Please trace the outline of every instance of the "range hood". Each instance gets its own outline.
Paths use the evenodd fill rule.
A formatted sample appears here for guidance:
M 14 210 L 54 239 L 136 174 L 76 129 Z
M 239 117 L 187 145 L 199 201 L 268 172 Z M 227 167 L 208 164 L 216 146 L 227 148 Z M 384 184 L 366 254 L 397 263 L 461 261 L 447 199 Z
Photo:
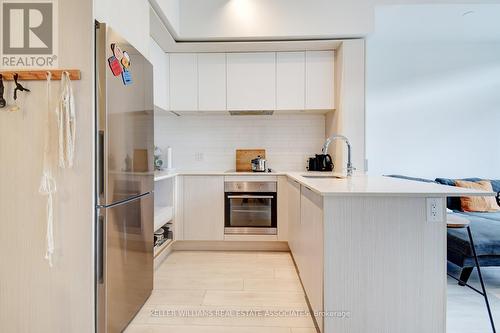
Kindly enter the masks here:
M 266 115 L 273 115 L 274 111 L 275 110 L 240 110 L 236 111 L 228 111 L 231 116 L 245 116 Z

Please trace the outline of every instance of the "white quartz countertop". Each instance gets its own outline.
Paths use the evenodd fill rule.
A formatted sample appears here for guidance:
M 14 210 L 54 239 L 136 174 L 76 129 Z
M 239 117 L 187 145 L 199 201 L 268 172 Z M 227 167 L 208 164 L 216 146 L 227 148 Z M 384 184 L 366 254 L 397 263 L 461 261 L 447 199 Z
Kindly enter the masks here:
M 474 196 L 492 196 L 496 193 L 485 191 L 481 191 L 451 186 L 442 185 L 381 176 L 377 176 L 355 175 L 349 178 L 308 178 L 303 176 L 309 174 L 305 172 L 290 172 L 286 175 L 292 179 L 309 188 L 313 191 L 324 196 L 409 196 L 413 197 L 417 196 L 430 197 L 428 196 L 447 197 Z
M 212 175 L 213 176 L 285 176 L 288 174 L 285 172 L 247 172 L 225 171 L 208 171 L 204 170 L 198 171 L 164 171 L 155 171 L 155 181 L 157 181 L 177 176 L 187 176 L 191 175 L 208 176 Z
M 402 196 L 413 197 L 418 196 L 427 197 L 431 196 L 440 197 L 483 196 L 495 196 L 493 192 L 475 190 L 457 187 L 441 185 L 433 183 L 427 183 L 402 179 L 379 176 L 355 175 L 349 178 L 345 178 L 342 174 L 319 172 L 276 172 L 268 173 L 250 172 L 216 171 L 181 171 L 163 171 L 155 172 L 155 181 L 157 181 L 183 175 L 218 176 L 286 176 L 309 188 L 313 191 L 323 196 Z M 306 176 L 318 176 L 324 176 L 329 175 L 341 178 L 309 178 Z
M 157 181 L 158 181 L 175 177 L 179 175 L 180 174 L 176 171 L 175 170 L 171 171 L 167 170 L 162 170 L 164 171 L 155 171 L 154 174 L 154 180 Z

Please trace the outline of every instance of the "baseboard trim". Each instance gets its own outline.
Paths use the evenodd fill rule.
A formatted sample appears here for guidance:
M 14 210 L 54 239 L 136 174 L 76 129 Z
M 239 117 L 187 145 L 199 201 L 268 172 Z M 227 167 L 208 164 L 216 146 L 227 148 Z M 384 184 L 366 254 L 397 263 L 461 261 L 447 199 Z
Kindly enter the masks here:
M 229 240 L 221 241 L 195 241 L 177 240 L 171 242 L 165 249 L 154 258 L 154 269 L 157 270 L 168 257 L 172 253 L 175 251 L 258 251 L 281 252 L 290 252 L 288 242 L 284 241 L 227 241 Z
M 284 241 L 208 241 L 197 241 L 179 240 L 174 242 L 172 246 L 175 251 L 266 251 L 289 252 L 288 242 Z
M 229 235 L 224 235 L 224 240 L 227 241 L 243 241 L 247 242 L 249 241 L 260 242 L 264 241 L 269 242 L 274 242 L 278 241 L 278 239 L 277 235 L 235 235 L 227 234 Z

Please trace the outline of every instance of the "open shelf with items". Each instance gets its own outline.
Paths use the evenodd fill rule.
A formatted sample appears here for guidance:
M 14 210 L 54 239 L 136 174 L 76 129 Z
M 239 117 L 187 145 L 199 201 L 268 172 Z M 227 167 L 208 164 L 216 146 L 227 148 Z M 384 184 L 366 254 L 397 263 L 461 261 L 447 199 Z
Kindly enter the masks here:
M 154 255 L 155 262 L 155 266 L 165 258 L 167 253 L 166 249 L 173 243 L 174 237 L 173 226 L 172 222 L 168 222 L 159 228 L 155 233 L 155 244 L 153 253 Z
M 155 242 L 154 250 L 155 266 L 161 262 L 169 251 L 166 251 L 172 244 L 174 240 L 175 214 L 175 177 L 155 177 L 154 190 L 155 205 L 154 212 L 154 220 Z
M 158 255 L 162 253 L 162 251 L 168 247 L 172 242 L 174 240 L 170 239 L 166 239 L 165 241 L 160 244 L 155 246 L 154 249 L 154 258 L 158 257 Z
M 155 231 L 159 229 L 166 224 L 173 221 L 174 210 L 173 206 L 161 206 L 155 205 L 154 227 Z

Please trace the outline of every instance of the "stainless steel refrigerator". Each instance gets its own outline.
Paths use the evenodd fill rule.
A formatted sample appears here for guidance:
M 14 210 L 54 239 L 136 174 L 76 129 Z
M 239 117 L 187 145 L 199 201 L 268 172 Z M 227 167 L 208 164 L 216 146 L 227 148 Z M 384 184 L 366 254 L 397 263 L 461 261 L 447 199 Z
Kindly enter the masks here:
M 109 27 L 96 21 L 95 31 L 96 91 L 96 204 L 96 332 L 101 333 L 113 333 L 123 331 L 150 295 L 153 287 L 153 247 L 154 203 L 153 188 L 154 184 L 153 163 L 154 144 L 153 139 L 154 124 L 153 105 L 153 69 L 151 64 L 132 46 Z M 117 63 L 113 60 L 124 56 L 131 60 Z M 128 70 L 126 79 L 118 72 Z

